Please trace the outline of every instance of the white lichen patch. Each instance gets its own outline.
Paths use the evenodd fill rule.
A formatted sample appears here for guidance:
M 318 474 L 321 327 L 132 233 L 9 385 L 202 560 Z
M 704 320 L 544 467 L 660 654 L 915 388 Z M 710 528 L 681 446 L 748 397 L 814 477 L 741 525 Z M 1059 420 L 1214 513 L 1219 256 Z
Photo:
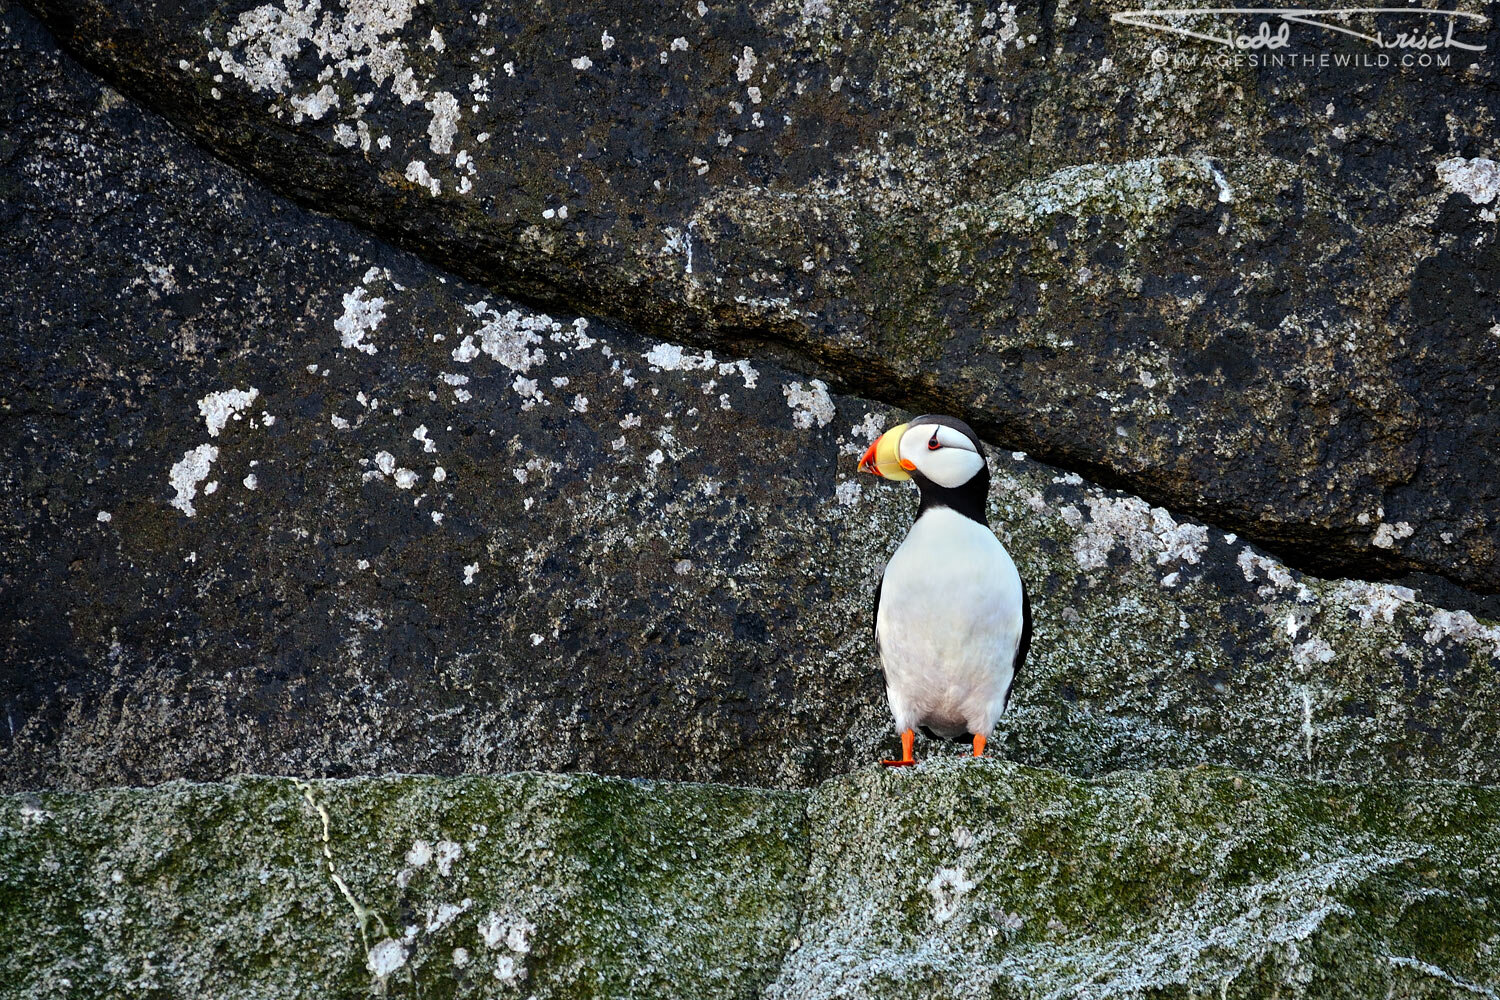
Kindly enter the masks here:
M 995 33 L 983 36 L 980 42 L 981 47 L 992 50 L 995 55 L 1000 55 L 1008 48 L 1012 47 L 1019 51 L 1028 43 L 1025 38 L 1020 37 L 1020 25 L 1017 18 L 1017 9 L 1015 5 L 1003 3 L 997 9 L 988 11 L 981 21 L 981 28 Z M 1000 29 L 994 32 L 998 15 Z
M 438 196 L 441 192 L 441 182 L 430 174 L 425 161 L 421 160 L 413 160 L 408 163 L 404 173 L 405 179 L 427 189 L 432 196 Z
M 318 4 L 289 0 L 285 10 L 269 3 L 242 14 L 226 36 L 226 49 L 211 49 L 209 60 L 218 61 L 225 73 L 242 80 L 258 91 L 286 92 L 291 83 L 287 64 L 296 59 L 304 41 L 311 39 L 319 10 Z M 238 58 L 229 50 L 242 49 Z
M 540 390 L 538 379 L 529 379 L 518 374 L 513 381 L 512 388 L 522 399 L 522 411 L 528 411 L 538 404 L 545 405 L 550 405 L 544 395 Z
M 367 966 L 370 972 L 383 980 L 406 964 L 407 958 L 406 946 L 400 939 L 386 938 L 374 945 L 367 954 Z
M 1247 582 L 1255 582 L 1259 574 L 1263 574 L 1268 583 L 1257 590 L 1260 596 L 1267 597 L 1273 593 L 1294 586 L 1295 582 L 1290 570 L 1278 561 L 1258 553 L 1246 545 L 1241 551 L 1236 561 Z
M 1327 597 L 1332 605 L 1344 607 L 1358 615 L 1362 628 L 1370 628 L 1378 620 L 1388 624 L 1393 623 L 1398 612 L 1417 601 L 1413 589 L 1389 584 L 1350 580 L 1337 582 Z
M 788 407 L 793 411 L 792 417 L 794 426 L 800 429 L 810 429 L 815 425 L 820 428 L 831 422 L 836 415 L 836 409 L 826 384 L 820 380 L 811 379 L 805 388 L 801 382 L 793 382 L 782 387 Z
M 1206 156 L 1146 158 L 1121 162 L 1080 164 L 1064 167 L 1040 179 L 1024 181 L 996 200 L 988 210 L 990 231 L 998 229 L 1008 220 L 1033 224 L 1057 213 L 1104 212 L 1149 218 L 1182 204 L 1187 196 L 1184 187 L 1203 191 L 1204 200 L 1216 204 L 1233 195 L 1221 171 Z
M 464 307 L 470 314 L 483 320 L 483 324 L 473 335 L 465 335 L 459 346 L 452 351 L 452 358 L 462 363 L 469 363 L 483 353 L 513 371 L 525 373 L 546 360 L 545 352 L 533 346 L 543 343 L 542 335 L 561 331 L 564 327 L 546 314 L 529 314 L 513 308 L 502 315 L 484 299 Z
M 548 338 L 557 343 L 570 344 L 578 350 L 586 350 L 596 345 L 598 341 L 587 333 L 589 322 L 585 317 L 577 317 L 571 324 L 564 326 L 554 324 L 553 331 Z
M 335 330 L 339 333 L 341 346 L 345 348 L 352 348 L 372 355 L 376 353 L 376 345 L 364 341 L 365 336 L 375 330 L 385 317 L 386 299 L 379 297 L 369 297 L 365 288 L 361 286 L 343 295 L 343 314 L 334 322 Z
M 433 857 L 439 874 L 446 877 L 452 874 L 453 865 L 461 858 L 463 851 L 462 845 L 450 840 L 441 840 L 435 845 Z
M 170 502 L 189 517 L 196 515 L 196 511 L 192 502 L 197 493 L 197 485 L 209 476 L 212 464 L 219 456 L 218 448 L 209 444 L 203 444 L 184 453 L 181 459 L 170 468 L 169 480 L 177 496 Z
M 464 585 L 471 585 L 480 568 L 478 562 L 463 566 L 463 581 Z
M 259 395 L 258 389 L 251 387 L 247 390 L 234 389 L 211 393 L 198 401 L 198 409 L 205 422 L 210 437 L 216 437 L 231 418 L 239 421 L 241 412 L 250 406 Z
M 747 45 L 743 47 L 741 54 L 736 61 L 735 72 L 736 80 L 741 83 L 745 83 L 750 80 L 757 64 L 758 60 L 753 48 Z
M 497 950 L 503 948 L 517 955 L 525 955 L 531 951 L 531 938 L 536 928 L 532 922 L 523 917 L 508 916 L 492 912 L 480 922 L 477 929 L 483 942 L 488 948 Z
M 416 839 L 405 857 L 406 863 L 413 868 L 422 868 L 432 859 L 432 848 L 429 842 L 423 839 Z
M 1141 562 L 1151 558 L 1158 566 L 1176 562 L 1196 564 L 1207 547 L 1208 529 L 1201 525 L 1177 521 L 1163 508 L 1152 508 L 1143 500 L 1133 497 L 1089 496 L 1085 501 L 1089 508 L 1090 518 L 1086 523 L 1075 507 L 1067 506 L 1061 512 L 1065 522 L 1081 528 L 1072 545 L 1072 550 L 1079 567 L 1088 571 L 1107 566 L 1109 557 L 1116 548 L 1124 546 L 1133 561 Z
M 35 802 L 24 799 L 20 802 L 19 811 L 22 830 L 28 830 L 44 824 L 52 819 L 54 814 Z
M 743 359 L 732 361 L 718 361 L 712 351 L 697 353 L 685 349 L 679 345 L 668 343 L 658 343 L 642 356 L 654 371 L 715 371 L 720 377 L 738 373 L 746 389 L 757 388 L 759 373 L 749 361 Z M 703 390 L 708 393 L 716 383 L 710 382 Z
M 1411 536 L 1414 530 L 1411 524 L 1403 521 L 1392 524 L 1383 523 L 1378 526 L 1371 543 L 1377 547 L 1387 549 L 1393 548 L 1397 541 Z
M 320 120 L 331 110 L 339 106 L 340 99 L 336 91 L 329 84 L 324 84 L 320 89 L 313 93 L 305 95 L 293 95 L 288 102 L 294 110 L 293 121 L 298 124 L 305 118 L 313 120 Z
M 962 899 L 966 894 L 976 887 L 976 883 L 970 880 L 964 868 L 939 868 L 925 887 L 932 898 L 931 917 L 937 923 L 945 923 L 959 912 Z
M 454 95 L 446 91 L 438 91 L 427 101 L 426 106 L 433 116 L 428 127 L 429 145 L 434 154 L 445 155 L 451 153 L 460 117 L 459 104 Z
M 524 465 L 515 468 L 511 471 L 519 484 L 527 484 L 533 475 L 540 474 L 545 479 L 550 477 L 554 473 L 561 470 L 562 466 L 557 462 L 549 459 L 539 458 L 531 458 Z
M 209 59 L 218 63 L 224 74 L 243 81 L 254 91 L 273 95 L 272 110 L 278 117 L 290 112 L 295 120 L 320 119 L 340 103 L 329 81 L 336 75 L 345 78 L 364 71 L 378 88 L 386 88 L 406 105 L 426 97 L 407 62 L 398 34 L 410 21 L 412 10 L 421 0 L 349 0 L 326 11 L 316 0 L 286 0 L 283 8 L 268 3 L 243 13 L 225 33 L 223 47 L 210 49 Z M 310 44 L 323 67 L 304 89 L 296 87 L 291 70 Z M 357 120 L 375 94 L 365 94 L 356 99 L 351 114 Z M 368 152 L 371 138 L 363 120 L 355 121 L 360 144 Z M 334 132 L 338 142 L 348 143 L 348 125 Z M 441 36 L 429 35 L 429 45 L 441 52 Z M 389 137 L 382 137 L 381 148 L 389 146 Z M 221 95 L 216 86 L 211 93 L 217 100 Z M 215 29 L 205 28 L 206 37 Z
M 1453 157 L 1439 162 L 1436 166 L 1437 179 L 1451 192 L 1463 194 L 1476 204 L 1488 204 L 1500 198 L 1500 163 L 1490 159 Z
M 667 343 L 660 343 L 651 348 L 643 357 L 654 370 L 667 371 L 681 371 L 708 370 L 716 368 L 717 363 L 711 351 L 699 354 L 689 351 L 678 345 Z
M 473 900 L 467 898 L 458 903 L 442 903 L 433 908 L 429 907 L 429 914 L 425 923 L 424 930 L 428 933 L 433 933 L 441 930 L 472 906 Z
M 506 954 L 497 956 L 493 973 L 495 979 L 507 986 L 513 985 L 524 978 L 525 972 L 524 968 L 513 956 Z
M 1293 648 L 1292 655 L 1293 662 L 1300 667 L 1307 668 L 1315 664 L 1325 664 L 1331 662 L 1335 657 L 1335 652 L 1331 646 L 1321 638 L 1313 637 Z
M 738 373 L 743 380 L 743 384 L 746 389 L 752 389 L 757 388 L 759 373 L 747 360 L 742 359 L 732 362 L 721 363 L 718 368 L 719 375 L 728 375 L 732 373 Z
M 1489 647 L 1491 656 L 1500 658 L 1500 626 L 1480 624 L 1469 612 L 1434 609 L 1429 619 L 1429 628 L 1424 632 L 1423 639 L 1430 646 L 1446 640 L 1469 644 L 1484 644 Z
M 850 432 L 850 441 L 844 450 L 853 454 L 861 454 L 869 444 L 878 438 L 882 432 L 883 426 L 877 414 L 873 412 L 866 412 L 859 423 L 852 425 Z

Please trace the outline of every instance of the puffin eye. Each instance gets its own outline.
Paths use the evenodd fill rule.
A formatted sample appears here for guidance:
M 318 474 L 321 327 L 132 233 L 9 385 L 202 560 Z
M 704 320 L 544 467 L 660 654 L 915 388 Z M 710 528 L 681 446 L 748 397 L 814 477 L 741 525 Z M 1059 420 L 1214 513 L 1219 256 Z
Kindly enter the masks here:
M 938 439 L 938 432 L 935 430 L 932 436 L 928 441 L 927 446 L 930 451 L 934 451 L 940 449 L 942 446 Z

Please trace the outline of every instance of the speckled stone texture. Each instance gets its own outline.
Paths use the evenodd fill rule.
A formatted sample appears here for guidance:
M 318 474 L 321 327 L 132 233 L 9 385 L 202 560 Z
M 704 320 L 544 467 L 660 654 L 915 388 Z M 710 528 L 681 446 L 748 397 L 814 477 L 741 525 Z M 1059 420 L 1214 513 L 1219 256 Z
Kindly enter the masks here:
M 796 923 L 808 848 L 800 795 L 717 786 L 620 781 L 587 776 L 516 775 L 448 780 L 399 777 L 305 784 L 285 779 L 250 778 L 223 785 L 172 783 L 151 789 L 0 799 L 0 910 L 9 942 L 0 961 L 0 997 L 180 997 L 228 998 L 521 996 L 543 998 L 747 997 L 774 974 Z
M 1215 768 L 1119 774 L 1089 783 L 993 761 L 947 761 L 900 774 L 868 768 L 812 792 L 807 827 L 814 843 L 797 940 L 767 998 L 929 1000 L 957 997 L 1068 998 L 1449 998 L 1492 995 L 1500 983 L 1500 922 L 1495 891 L 1500 885 L 1500 795 L 1493 789 L 1394 783 L 1366 786 L 1279 782 Z
M 1124 773 L 1089 782 L 1003 762 L 948 759 L 897 772 L 870 765 L 805 793 L 560 775 L 293 782 L 285 779 L 0 797 L 0 907 L 8 944 L 0 956 L 0 997 L 400 997 L 675 998 L 1086 998 L 1448 998 L 1492 995 L 1500 986 L 1500 793 L 1449 784 L 1344 785 L 1277 781 L 1217 768 Z
M 608 320 L 522 305 L 267 192 L 71 62 L 22 10 L 3 15 L 0 293 L 17 328 L 0 342 L 3 605 L 0 782 L 12 789 L 130 784 L 255 772 L 321 776 L 410 771 L 452 774 L 545 768 L 800 788 L 887 753 L 893 739 L 870 634 L 872 585 L 915 507 L 909 490 L 852 473 L 857 454 L 902 411 L 832 390 L 773 351 L 744 356 L 678 346 Z M 1037 640 L 991 753 L 1077 774 L 1208 761 L 1291 777 L 1500 779 L 1500 628 L 1397 585 L 1304 576 L 1236 536 L 1009 451 L 994 451 L 991 518 L 1032 586 Z M 954 752 L 922 742 L 919 756 Z
M 1259 541 L 1295 567 L 1334 576 L 1423 571 L 1490 595 L 1500 590 L 1500 416 L 1495 203 L 1464 172 L 1496 162 L 1495 23 L 1458 32 L 1491 55 L 1452 49 L 1449 67 L 1296 69 L 1183 63 L 1227 51 L 1110 20 L 1130 3 L 969 4 L 887 0 L 487 5 L 357 1 L 337 4 L 35 0 L 75 51 L 228 158 L 302 201 L 359 223 L 469 279 L 563 312 L 608 315 L 655 335 L 732 353 L 785 353 L 792 368 L 892 406 L 961 413 L 991 439 Z M 1302 58 L 1365 59 L 1375 50 L 1350 36 L 1297 25 L 1289 50 Z M 1356 24 L 1367 32 L 1412 30 L 1410 21 Z

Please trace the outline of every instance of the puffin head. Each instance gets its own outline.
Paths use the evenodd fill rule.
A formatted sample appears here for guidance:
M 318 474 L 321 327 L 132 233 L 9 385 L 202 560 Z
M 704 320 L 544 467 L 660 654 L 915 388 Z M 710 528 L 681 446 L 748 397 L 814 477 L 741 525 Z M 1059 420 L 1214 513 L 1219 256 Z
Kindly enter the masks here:
M 934 506 L 951 507 L 983 523 L 989 485 L 989 471 L 980 440 L 967 424 L 953 417 L 927 414 L 887 429 L 865 452 L 858 469 L 889 480 L 914 480 L 921 490 L 921 510 Z
M 930 484 L 940 489 L 958 489 L 969 484 L 988 469 L 979 439 L 967 424 L 953 417 L 927 414 L 887 429 L 865 452 L 859 464 L 860 471 L 895 480 L 915 479 L 921 488 Z

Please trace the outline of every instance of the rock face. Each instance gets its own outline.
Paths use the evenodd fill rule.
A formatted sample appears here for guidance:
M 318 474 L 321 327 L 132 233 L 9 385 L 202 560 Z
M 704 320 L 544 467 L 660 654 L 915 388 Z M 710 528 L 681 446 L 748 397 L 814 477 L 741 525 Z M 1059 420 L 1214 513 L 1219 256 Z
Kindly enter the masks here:
M 43 29 L 16 8 L 5 12 L 2 294 L 18 328 L 0 343 L 6 517 L 0 579 L 15 613 L 3 635 L 5 787 L 93 787 L 257 772 L 320 776 L 403 771 L 461 773 L 540 768 L 795 787 L 813 784 L 881 754 L 893 741 L 869 632 L 872 586 L 915 506 L 902 488 L 853 477 L 855 455 L 900 414 L 775 361 L 683 347 L 602 319 L 523 306 L 274 195 L 208 155 L 60 54 Z M 1212 762 L 1287 776 L 1500 781 L 1499 628 L 1391 584 L 1306 577 L 1237 537 L 1012 452 L 996 452 L 992 519 L 1031 584 L 1039 635 L 993 753 L 1078 774 Z
M 814 845 L 798 937 L 767 997 L 1201 997 L 1451 997 L 1488 994 L 1500 981 L 1494 950 L 1500 931 L 1492 889 L 1497 880 L 1495 792 L 1443 785 L 1366 787 L 1281 783 L 1215 769 L 1127 774 L 1087 783 L 997 763 L 979 767 L 951 759 L 903 778 L 869 769 L 813 791 L 807 825 Z
M 71 60 L 33 15 L 0 1 L 0 294 L 12 323 L 0 338 L 0 788 L 0 996 L 1017 998 L 1493 996 L 1500 990 L 1500 641 L 1497 413 L 1495 81 L 1490 61 L 1336 74 L 1186 64 L 1103 7 L 885 3 L 487 8 L 403 0 L 165 5 L 38 0 L 39 13 L 119 91 Z M 1030 585 L 1038 634 L 988 760 L 924 741 L 909 772 L 868 765 L 894 744 L 870 633 L 873 584 L 915 507 L 907 488 L 853 475 L 865 444 L 914 407 L 966 414 L 993 442 L 990 518 Z M 1297 44 L 1336 59 L 1356 45 L 1307 32 Z
M 774 974 L 796 923 L 807 848 L 800 797 L 784 792 L 533 775 L 448 780 L 394 778 L 308 784 L 282 779 L 246 779 L 227 785 L 169 784 L 153 790 L 5 799 L 0 829 L 0 908 L 16 935 L 3 961 L 6 997 L 186 995 L 209 997 L 426 996 L 643 997 L 745 997 Z
M 1484 997 L 1499 988 L 1500 798 L 1494 790 L 1412 784 L 1371 787 L 1280 782 L 1215 768 L 1116 775 L 1092 783 L 998 761 L 943 760 L 900 773 L 869 767 L 805 793 L 552 775 L 299 782 L 283 779 L 0 798 L 0 909 L 16 932 L 0 960 L 5 995 L 288 997 L 422 996 L 883 998 L 1006 997 Z
M 1216 56 L 1224 50 L 1111 20 L 1130 4 L 991 5 L 791 0 L 744 5 L 545 2 L 491 11 L 455 2 L 105 4 L 99 0 L 36 0 L 70 47 L 228 158 L 297 198 L 365 226 L 463 276 L 558 311 L 611 316 L 659 336 L 731 354 L 775 352 L 838 389 L 908 408 L 960 412 L 992 439 L 1259 541 L 1297 568 L 1340 576 L 1422 570 L 1484 593 L 1500 592 L 1500 422 L 1493 116 L 1500 97 L 1491 56 L 1450 47 L 1451 66 L 1363 66 L 1377 50 L 1349 36 L 1297 25 L 1289 56 L 1332 66 L 1261 69 Z M 1495 51 L 1494 21 L 1459 25 L 1460 40 Z

